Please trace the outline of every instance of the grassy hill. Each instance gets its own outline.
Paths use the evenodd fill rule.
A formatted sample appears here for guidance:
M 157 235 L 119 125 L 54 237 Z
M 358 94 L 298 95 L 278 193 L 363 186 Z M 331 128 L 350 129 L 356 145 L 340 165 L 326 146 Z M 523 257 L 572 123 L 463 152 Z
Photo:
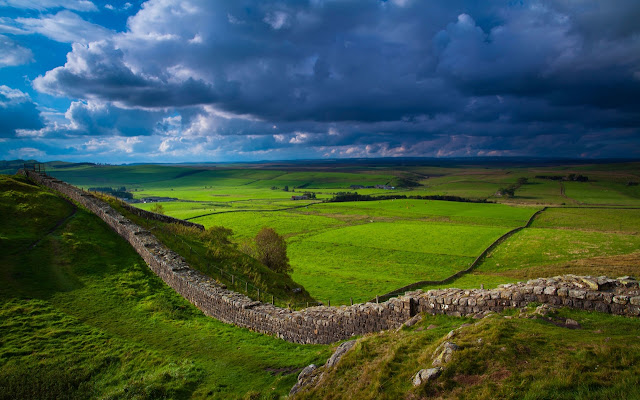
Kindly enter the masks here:
M 533 305 L 523 310 L 513 310 L 478 320 L 439 316 L 425 316 L 423 321 L 411 327 L 367 336 L 358 342 L 337 365 L 326 371 L 317 385 L 298 394 L 295 399 L 544 399 L 640 399 L 640 319 L 562 309 L 544 314 Z M 419 370 L 432 368 L 432 362 L 437 356 L 436 348 L 446 340 L 459 346 L 438 378 L 416 387 L 412 385 L 412 378 Z
M 34 398 L 41 399 L 85 398 L 126 399 L 187 398 L 277 398 L 288 392 L 301 368 L 310 363 L 323 363 L 330 353 L 329 346 L 301 346 L 222 323 L 204 315 L 155 276 L 130 246 L 94 215 L 80 208 L 76 209 L 65 200 L 18 177 L 0 176 L 0 395 L 0 399 Z

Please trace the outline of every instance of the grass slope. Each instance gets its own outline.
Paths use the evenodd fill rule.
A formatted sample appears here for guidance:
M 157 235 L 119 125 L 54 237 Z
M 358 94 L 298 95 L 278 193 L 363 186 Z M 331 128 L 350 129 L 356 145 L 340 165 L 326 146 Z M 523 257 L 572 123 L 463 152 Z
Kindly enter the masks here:
M 0 256 L 0 399 L 31 398 L 46 399 L 69 398 L 143 399 L 150 398 L 276 398 L 286 393 L 294 383 L 297 371 L 309 363 L 322 363 L 330 353 L 328 346 L 301 346 L 224 324 L 206 316 L 169 288 L 153 274 L 130 246 L 95 216 L 81 209 L 64 224 L 51 233 L 46 233 L 69 211 L 67 202 L 18 178 L 0 177 L 0 205 L 3 217 L 2 234 L 3 251 Z M 32 250 L 27 247 L 37 239 L 42 239 Z
M 553 312 L 544 318 L 535 315 L 533 306 L 520 314 L 516 311 L 491 316 L 479 321 L 442 316 L 425 316 L 423 321 L 410 328 L 371 335 L 358 342 L 352 351 L 348 352 L 336 366 L 326 372 L 319 385 L 298 395 L 295 399 L 412 399 L 427 398 L 452 399 L 640 399 L 640 320 L 603 314 L 562 309 Z M 421 369 L 432 367 L 433 353 L 437 346 L 446 340 L 456 343 L 459 347 L 439 378 L 415 388 L 411 382 L 413 375 Z M 581 329 L 571 329 L 551 322 L 563 322 L 567 317 L 580 323 Z M 454 329 L 452 336 L 446 339 L 446 335 Z
M 259 288 L 263 301 L 268 301 L 274 295 L 274 304 L 284 307 L 291 305 L 300 305 L 315 301 L 301 285 L 292 280 L 289 274 L 275 272 L 251 257 L 239 251 L 234 244 L 226 243 L 227 238 L 222 238 L 215 229 L 205 231 L 176 224 L 168 224 L 139 217 L 131 213 L 123 207 L 121 202 L 112 197 L 101 195 L 102 199 L 108 202 L 117 210 L 132 221 L 149 230 L 168 247 L 185 258 L 191 267 L 227 285 L 234 290 L 245 294 L 257 300 Z

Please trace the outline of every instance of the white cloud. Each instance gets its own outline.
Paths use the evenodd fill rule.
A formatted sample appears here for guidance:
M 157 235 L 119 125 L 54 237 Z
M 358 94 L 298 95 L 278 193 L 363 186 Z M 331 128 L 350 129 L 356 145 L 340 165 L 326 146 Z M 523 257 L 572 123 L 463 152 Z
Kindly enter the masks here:
M 77 11 L 97 11 L 98 9 L 92 1 L 84 0 L 0 0 L 0 7 L 9 7 L 42 11 L 55 8 L 65 8 Z
M 0 85 L 0 107 L 5 108 L 15 105 L 19 103 L 30 102 L 31 100 L 29 95 L 17 89 L 13 89 L 5 85 Z M 1 99 L 4 97 L 5 100 Z
M 131 137 L 127 138 L 119 138 L 114 141 L 114 145 L 115 149 L 122 151 L 126 153 L 133 153 L 135 145 L 142 142 L 141 138 L 135 137 Z
M 24 159 L 29 159 L 42 157 L 46 154 L 43 151 L 33 147 L 23 147 L 21 148 L 13 149 L 8 152 L 13 158 Z
M 110 36 L 111 31 L 101 26 L 86 21 L 76 14 L 67 10 L 63 10 L 54 15 L 46 15 L 39 18 L 17 18 L 16 23 L 20 25 L 26 32 L 41 34 L 55 41 L 69 43 L 88 43 L 94 41 L 98 41 Z
M 300 144 L 305 142 L 309 139 L 311 135 L 309 133 L 303 132 L 294 132 L 294 137 L 292 137 L 289 141 L 289 143 L 294 144 Z
M 8 37 L 0 35 L 0 67 L 22 65 L 31 62 L 33 59 L 33 54 L 30 49 L 24 48 Z
M 284 27 L 288 26 L 289 17 L 287 13 L 280 11 L 276 11 L 274 12 L 268 13 L 265 17 L 263 21 L 271 26 L 273 29 L 278 30 Z

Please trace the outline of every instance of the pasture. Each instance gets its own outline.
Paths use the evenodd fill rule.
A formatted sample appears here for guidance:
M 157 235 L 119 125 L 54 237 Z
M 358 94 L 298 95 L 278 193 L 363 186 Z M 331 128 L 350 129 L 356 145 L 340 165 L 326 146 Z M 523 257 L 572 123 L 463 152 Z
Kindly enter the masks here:
M 632 208 L 640 206 L 640 191 L 632 183 L 640 180 L 638 163 L 611 165 L 535 165 L 527 167 L 508 165 L 417 165 L 351 163 L 339 164 L 316 163 L 302 164 L 284 162 L 271 164 L 210 164 L 194 166 L 83 166 L 51 170 L 54 176 L 80 186 L 126 186 L 136 198 L 155 196 L 174 197 L 180 201 L 162 203 L 166 214 L 209 226 L 223 226 L 233 230 L 235 243 L 249 241 L 263 226 L 271 227 L 287 238 L 294 280 L 300 283 L 318 300 L 338 304 L 364 300 L 419 280 L 439 280 L 465 268 L 493 241 L 510 230 L 524 225 L 533 214 L 544 206 L 551 206 L 526 229 L 509 238 L 485 259 L 478 270 L 448 285 L 469 287 L 490 286 L 515 280 L 536 270 L 549 275 L 556 268 L 587 258 L 630 255 L 640 247 L 637 234 L 640 223 L 638 210 L 606 210 L 600 207 Z M 325 202 L 341 191 L 377 196 L 458 196 L 483 203 L 405 199 L 347 202 Z M 411 182 L 392 190 L 360 187 Z M 314 192 L 317 199 L 293 201 L 290 196 Z M 515 196 L 498 196 L 498 189 L 515 186 Z M 587 182 L 569 181 L 575 175 L 587 176 Z M 136 204 L 139 208 L 150 209 L 154 204 Z
M 222 323 L 203 314 L 156 277 L 132 248 L 97 217 L 80 208 L 75 213 L 65 200 L 19 178 L 0 177 L 0 209 L 2 213 L 0 267 L 0 398 L 75 399 L 108 398 L 279 398 L 287 393 L 296 380 L 297 372 L 310 363 L 322 364 L 332 352 L 328 346 L 297 345 Z M 29 210 L 26 215 L 19 210 Z

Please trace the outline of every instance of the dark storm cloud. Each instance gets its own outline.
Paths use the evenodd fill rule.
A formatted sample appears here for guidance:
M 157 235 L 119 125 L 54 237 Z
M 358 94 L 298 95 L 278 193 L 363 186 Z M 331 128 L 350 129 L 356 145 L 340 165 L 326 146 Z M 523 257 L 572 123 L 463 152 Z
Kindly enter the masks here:
M 15 89 L 10 88 L 4 85 L 0 85 L 0 137 L 5 138 L 15 137 L 19 130 L 25 129 L 30 130 L 39 129 L 44 126 L 40 113 L 27 94 Z
M 156 127 L 162 128 L 161 123 L 165 113 L 130 109 L 132 110 L 121 109 L 105 104 L 73 102 L 65 115 L 70 122 L 66 135 L 119 136 L 144 136 L 153 134 Z
M 640 23 L 640 3 L 634 1 L 569 0 L 478 2 L 456 0 L 447 2 L 401 1 L 293 1 L 289 2 L 177 0 L 150 0 L 128 22 L 128 32 L 110 35 L 100 42 L 74 45 L 65 65 L 54 69 L 33 81 L 38 91 L 111 106 L 108 117 L 86 106 L 67 111 L 81 131 L 132 136 L 146 134 L 227 137 L 246 150 L 333 147 L 372 154 L 412 155 L 547 154 L 554 137 L 563 150 L 574 155 L 595 153 L 590 143 L 600 143 L 615 156 L 614 147 L 627 140 L 626 155 L 640 152 Z M 162 115 L 180 114 L 179 127 L 157 127 Z M 183 142 L 164 140 L 166 150 Z M 239 136 L 255 137 L 243 144 L 238 144 Z M 138 109 L 141 120 L 130 109 Z

